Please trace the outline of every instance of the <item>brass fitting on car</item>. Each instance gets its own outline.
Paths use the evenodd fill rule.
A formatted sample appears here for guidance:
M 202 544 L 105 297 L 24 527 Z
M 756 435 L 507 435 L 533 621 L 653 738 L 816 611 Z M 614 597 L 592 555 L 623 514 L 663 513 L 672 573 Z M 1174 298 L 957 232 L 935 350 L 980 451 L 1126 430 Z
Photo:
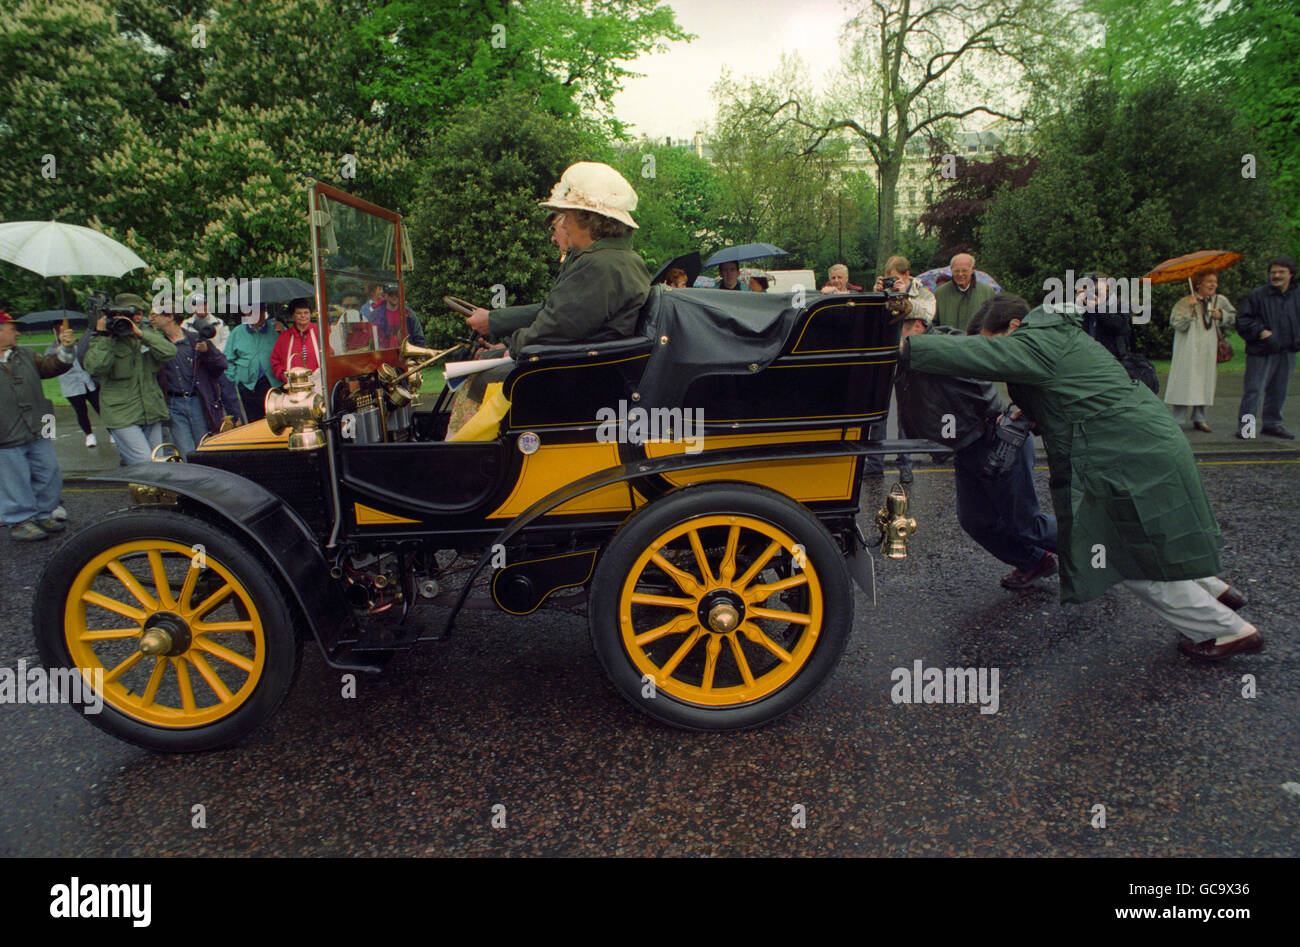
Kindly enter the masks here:
M 907 557 L 907 538 L 915 532 L 918 526 L 916 519 L 908 517 L 908 497 L 901 485 L 896 483 L 886 498 L 885 502 L 876 515 L 876 524 L 882 536 L 882 553 L 885 558 L 894 559 L 902 559 Z
M 289 451 L 313 450 L 324 446 L 325 441 L 318 422 L 324 417 L 324 399 L 317 391 L 309 370 L 301 366 L 288 369 L 286 373 L 286 385 L 281 389 L 273 389 L 265 396 L 266 419 L 272 432 L 278 435 L 291 428 L 288 444 Z
M 414 399 L 413 390 L 418 387 L 421 377 L 418 372 L 408 377 L 404 385 L 400 382 L 398 371 L 389 363 L 383 363 L 378 367 L 377 374 L 379 382 L 383 385 L 387 392 L 389 400 L 397 407 L 404 407 L 412 403 Z

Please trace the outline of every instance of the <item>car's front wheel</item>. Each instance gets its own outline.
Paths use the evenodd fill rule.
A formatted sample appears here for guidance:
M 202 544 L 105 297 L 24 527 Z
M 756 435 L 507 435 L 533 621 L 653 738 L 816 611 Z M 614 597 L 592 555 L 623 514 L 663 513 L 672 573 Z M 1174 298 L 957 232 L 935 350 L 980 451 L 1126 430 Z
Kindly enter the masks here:
M 269 718 L 285 698 L 299 665 L 300 643 L 290 612 L 268 566 L 238 539 L 206 522 L 173 511 L 127 509 L 72 535 L 50 560 L 40 581 L 34 608 L 35 642 L 46 668 L 74 668 L 102 700 L 102 711 L 87 714 L 88 720 L 117 737 L 154 750 L 180 752 L 214 749 L 237 741 Z M 91 709 L 98 701 L 90 698 L 79 705 Z

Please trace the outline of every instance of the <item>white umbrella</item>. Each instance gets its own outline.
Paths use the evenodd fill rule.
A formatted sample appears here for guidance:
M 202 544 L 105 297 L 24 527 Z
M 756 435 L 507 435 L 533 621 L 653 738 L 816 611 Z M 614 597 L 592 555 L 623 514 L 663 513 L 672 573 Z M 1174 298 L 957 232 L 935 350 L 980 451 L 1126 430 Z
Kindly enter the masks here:
M 125 246 L 90 228 L 51 221 L 0 222 L 0 258 L 46 277 L 70 275 L 92 275 L 118 277 L 134 269 L 147 267 L 147 263 Z

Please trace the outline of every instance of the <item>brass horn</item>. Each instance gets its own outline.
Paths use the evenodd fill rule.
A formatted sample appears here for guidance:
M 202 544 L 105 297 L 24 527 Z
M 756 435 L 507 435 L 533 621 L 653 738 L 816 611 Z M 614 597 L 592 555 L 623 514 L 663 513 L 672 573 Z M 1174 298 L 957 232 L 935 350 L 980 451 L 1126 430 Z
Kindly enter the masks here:
M 461 346 L 454 346 L 440 351 L 411 344 L 410 339 L 404 339 L 399 350 L 399 357 L 410 366 L 405 372 L 390 381 L 385 378 L 385 386 L 391 386 L 399 384 L 407 378 L 437 362 L 445 359 Z M 410 365 L 411 361 L 417 361 L 415 365 Z

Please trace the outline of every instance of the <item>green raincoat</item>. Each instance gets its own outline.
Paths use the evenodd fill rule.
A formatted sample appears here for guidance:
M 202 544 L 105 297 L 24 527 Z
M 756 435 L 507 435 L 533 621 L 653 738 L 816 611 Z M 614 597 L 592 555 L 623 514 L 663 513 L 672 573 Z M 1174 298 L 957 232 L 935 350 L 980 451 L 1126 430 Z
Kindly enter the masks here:
M 1133 380 L 1108 351 L 1084 333 L 1071 314 L 1042 306 L 1030 312 L 1018 329 L 1004 337 L 924 335 L 909 338 L 902 356 L 911 370 L 1007 382 L 1013 399 L 1036 423 L 1044 438 L 1050 467 L 1050 485 L 1058 524 L 1062 602 L 1083 602 L 1100 596 L 1110 586 L 1127 578 L 1166 581 L 1204 578 L 1219 572 L 1222 540 L 1189 446 L 1165 405 L 1145 386 Z
M 104 334 L 94 336 L 83 362 L 85 368 L 100 384 L 100 414 L 105 426 L 111 430 L 168 420 L 169 413 L 165 398 L 157 380 L 157 374 L 163 364 L 176 357 L 176 348 L 164 335 L 146 323 L 140 326 L 142 340 L 134 337 L 117 338 Z

